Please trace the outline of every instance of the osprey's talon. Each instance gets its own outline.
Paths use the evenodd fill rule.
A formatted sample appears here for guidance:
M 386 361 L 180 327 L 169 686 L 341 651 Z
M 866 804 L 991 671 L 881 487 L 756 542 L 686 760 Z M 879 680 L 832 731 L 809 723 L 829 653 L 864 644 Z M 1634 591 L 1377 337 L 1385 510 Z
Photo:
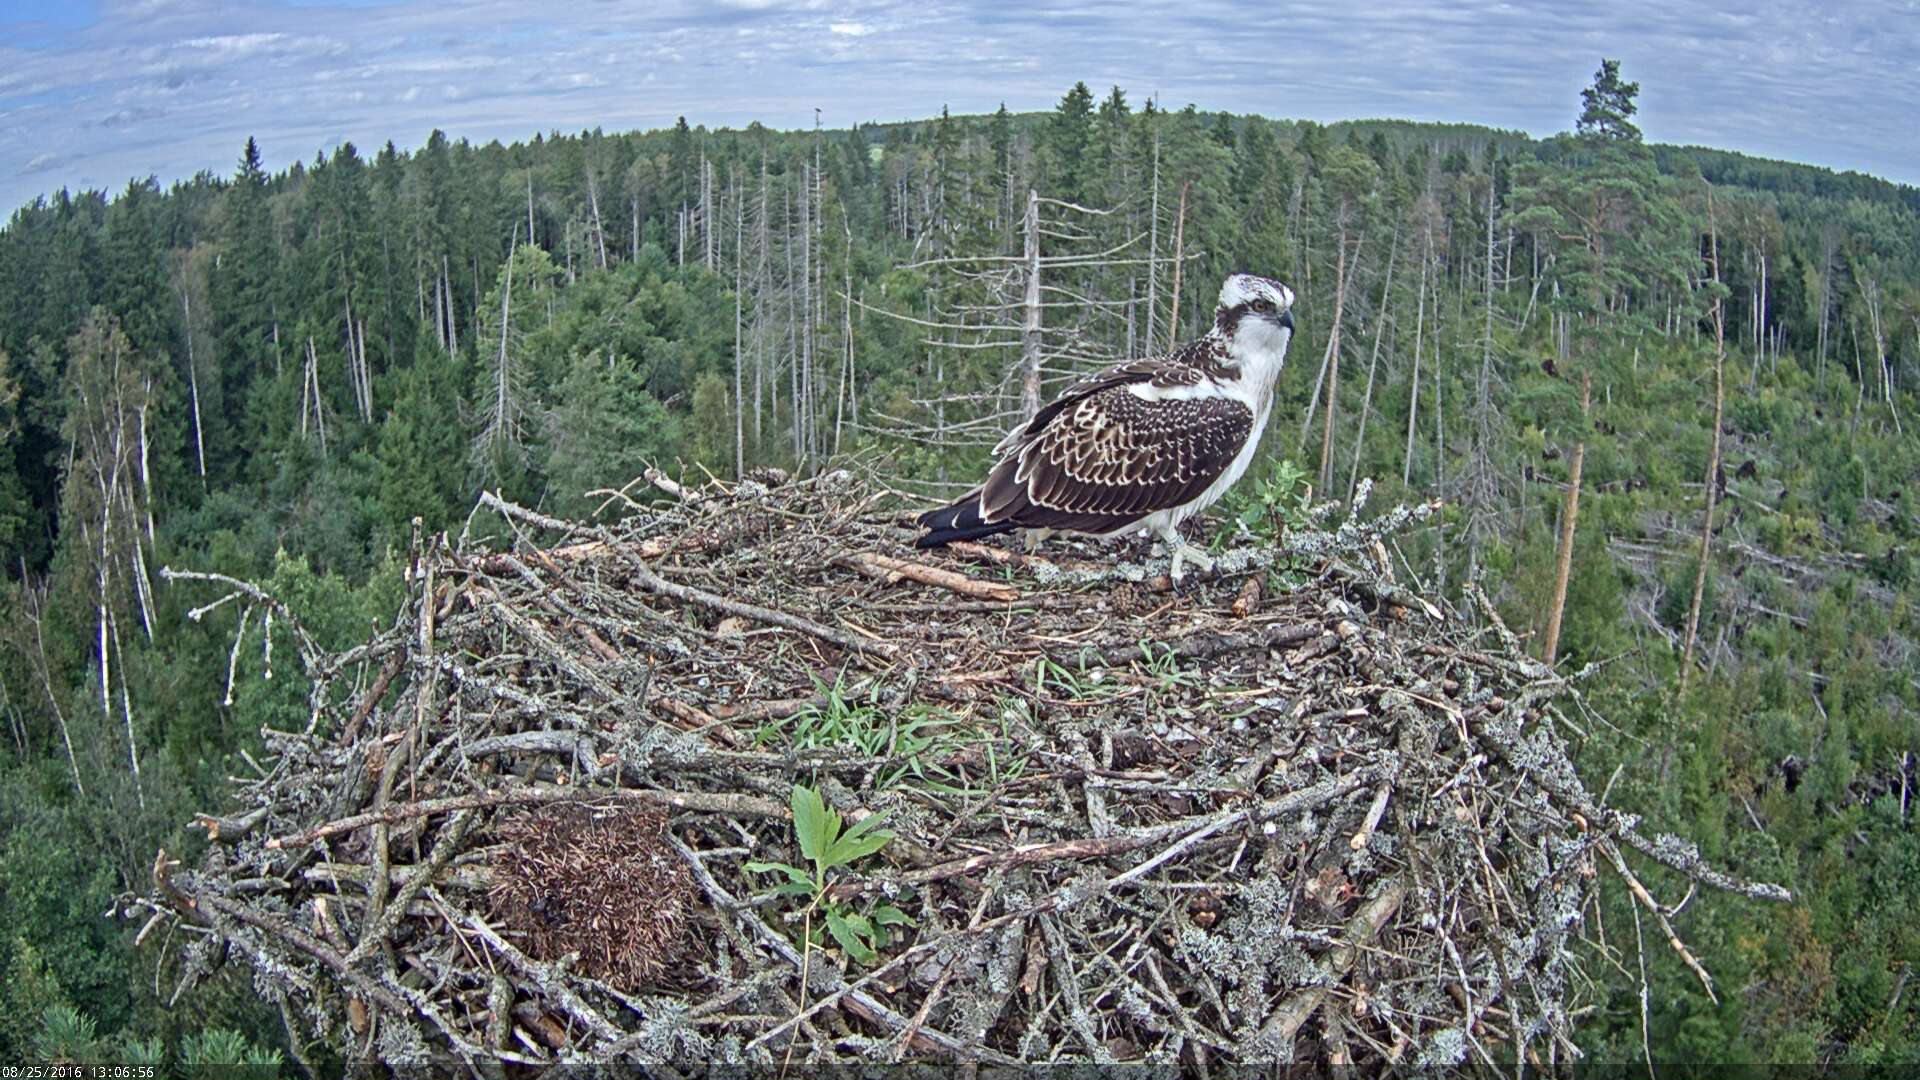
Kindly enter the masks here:
M 1175 585 L 1179 585 L 1185 576 L 1183 572 L 1183 562 L 1190 561 L 1203 572 L 1212 572 L 1214 565 L 1213 559 L 1196 548 L 1182 543 L 1173 547 L 1169 572 L 1169 577 Z

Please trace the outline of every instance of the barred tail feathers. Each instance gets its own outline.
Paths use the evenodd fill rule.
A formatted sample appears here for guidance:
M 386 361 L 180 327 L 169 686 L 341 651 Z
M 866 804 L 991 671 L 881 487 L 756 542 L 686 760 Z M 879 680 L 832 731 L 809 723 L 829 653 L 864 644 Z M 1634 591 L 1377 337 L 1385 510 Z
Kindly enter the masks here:
M 976 490 L 951 505 L 924 513 L 916 520 L 930 531 L 915 540 L 916 548 L 929 548 L 940 547 L 953 542 L 971 540 L 1011 531 L 1016 527 L 1013 523 L 1005 521 L 994 523 L 985 522 L 980 515 L 980 493 Z

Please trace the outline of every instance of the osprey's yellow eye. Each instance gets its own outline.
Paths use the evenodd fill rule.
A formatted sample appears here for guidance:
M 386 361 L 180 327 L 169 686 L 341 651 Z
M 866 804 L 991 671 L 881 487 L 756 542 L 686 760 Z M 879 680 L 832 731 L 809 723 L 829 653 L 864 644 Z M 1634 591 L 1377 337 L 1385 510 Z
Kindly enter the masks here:
M 1253 311 L 1264 313 L 1272 310 L 1272 304 L 1267 299 L 1256 299 L 1251 302 L 1250 306 Z

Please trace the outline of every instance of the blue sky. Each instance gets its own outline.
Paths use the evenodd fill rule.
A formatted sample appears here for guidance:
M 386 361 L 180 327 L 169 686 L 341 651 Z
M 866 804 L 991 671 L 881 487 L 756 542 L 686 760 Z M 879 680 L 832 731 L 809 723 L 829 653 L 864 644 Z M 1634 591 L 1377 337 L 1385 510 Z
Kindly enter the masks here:
M 948 0 L 651 0 L 632 4 L 615 0 L 273 0 L 0 0 L 0 214 L 59 186 L 122 188 L 131 176 L 157 175 L 164 184 L 204 169 L 230 174 L 246 137 L 256 135 L 273 170 L 348 140 L 369 151 L 388 140 L 413 148 L 435 127 L 475 141 L 525 139 L 538 131 L 659 127 L 684 114 L 696 125 L 810 127 L 816 106 L 829 126 L 958 112 L 1048 109 L 1075 80 L 1127 89 L 1131 100 L 1322 120 L 1381 116 L 1480 123 L 1544 134 L 1568 128 L 1599 57 L 1614 56 L 1642 87 L 1640 122 L 1651 140 L 1709 145 L 1920 182 L 1920 0 L 1827 4 L 1765 0 L 1625 0 L 1593 5 L 1536 0 L 1220 3 L 1117 0 L 967 4 Z

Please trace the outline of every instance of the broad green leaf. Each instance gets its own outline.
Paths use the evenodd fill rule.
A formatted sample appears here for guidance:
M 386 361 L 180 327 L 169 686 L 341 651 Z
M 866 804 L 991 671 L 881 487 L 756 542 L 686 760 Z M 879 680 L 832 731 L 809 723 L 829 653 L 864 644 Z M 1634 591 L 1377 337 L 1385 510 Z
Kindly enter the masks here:
M 828 865 L 846 865 L 878 850 L 893 838 L 893 832 L 877 828 L 885 819 L 885 812 L 870 815 L 850 828 L 832 844 L 829 853 Z
M 826 920 L 828 929 L 834 938 L 851 957 L 863 964 L 870 964 L 877 958 L 877 954 L 859 938 L 845 918 L 836 912 L 828 911 Z
M 791 882 L 811 887 L 812 879 L 802 870 L 789 864 L 757 861 L 749 861 L 744 865 L 747 870 L 757 873 L 781 873 L 788 877 Z
M 880 850 L 893 838 L 893 832 L 881 830 L 864 836 L 843 836 L 834 843 L 828 853 L 827 866 L 845 866 Z
M 899 925 L 917 925 L 911 917 L 893 905 L 889 904 L 880 904 L 873 909 L 871 916 L 874 923 L 880 926 Z
M 882 812 L 870 815 L 856 823 L 830 845 L 826 862 L 827 866 L 844 866 L 877 851 L 893 838 L 893 832 L 876 828 L 885 820 L 886 814 Z
M 824 858 L 839 830 L 839 815 L 827 809 L 818 791 L 795 784 L 790 799 L 796 835 L 803 855 L 817 864 L 825 865 Z

